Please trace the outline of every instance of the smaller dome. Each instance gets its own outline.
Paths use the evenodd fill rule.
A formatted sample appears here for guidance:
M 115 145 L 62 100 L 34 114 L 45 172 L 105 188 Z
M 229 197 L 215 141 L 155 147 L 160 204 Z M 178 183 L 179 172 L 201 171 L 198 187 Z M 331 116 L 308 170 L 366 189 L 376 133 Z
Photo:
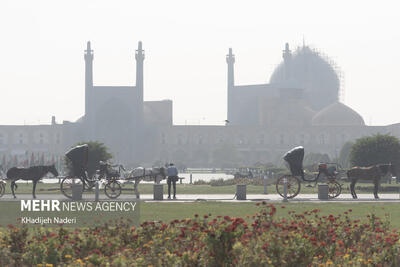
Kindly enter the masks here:
M 349 107 L 339 102 L 336 102 L 326 107 L 319 112 L 313 117 L 312 121 L 312 125 L 336 126 L 361 126 L 365 125 L 363 118 L 355 111 Z

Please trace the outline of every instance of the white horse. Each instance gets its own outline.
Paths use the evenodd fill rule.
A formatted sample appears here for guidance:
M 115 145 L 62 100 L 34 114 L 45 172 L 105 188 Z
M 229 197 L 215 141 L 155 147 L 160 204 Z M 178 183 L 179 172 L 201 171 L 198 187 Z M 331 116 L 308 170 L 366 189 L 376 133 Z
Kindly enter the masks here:
M 145 168 L 141 167 L 137 167 L 130 172 L 126 178 L 129 180 L 134 180 L 134 187 L 135 193 L 137 198 L 140 198 L 140 195 L 138 191 L 138 184 L 139 184 L 141 180 L 149 182 L 154 181 L 154 183 L 159 184 L 161 180 L 166 179 L 166 168 L 162 167 Z

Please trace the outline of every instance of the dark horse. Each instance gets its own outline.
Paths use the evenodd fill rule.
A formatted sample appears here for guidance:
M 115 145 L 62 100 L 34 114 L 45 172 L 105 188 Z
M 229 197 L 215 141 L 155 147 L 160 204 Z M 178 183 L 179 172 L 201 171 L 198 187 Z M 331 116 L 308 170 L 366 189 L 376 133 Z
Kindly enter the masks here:
M 354 167 L 347 172 L 347 177 L 351 180 L 350 188 L 352 196 L 355 200 L 357 197 L 355 190 L 355 185 L 358 179 L 372 180 L 374 184 L 374 195 L 375 199 L 378 199 L 378 188 L 381 178 L 385 176 L 390 172 L 392 176 L 397 176 L 396 171 L 395 165 L 391 164 L 380 164 L 367 167 Z
M 10 168 L 7 172 L 7 179 L 12 180 L 11 183 L 11 188 L 14 198 L 16 198 L 14 191 L 14 185 L 17 190 L 17 186 L 15 182 L 16 181 L 20 179 L 25 180 L 32 180 L 33 184 L 33 198 L 36 198 L 35 191 L 37 182 L 44 176 L 49 172 L 53 174 L 54 176 L 58 176 L 58 173 L 53 163 L 53 165 L 43 166 L 34 166 L 26 168 L 14 167 Z

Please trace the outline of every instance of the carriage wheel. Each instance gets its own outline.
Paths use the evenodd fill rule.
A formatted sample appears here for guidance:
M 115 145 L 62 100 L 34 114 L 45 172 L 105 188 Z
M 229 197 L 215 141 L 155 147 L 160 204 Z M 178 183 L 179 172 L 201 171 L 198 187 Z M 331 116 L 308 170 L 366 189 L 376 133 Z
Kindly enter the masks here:
M 277 180 L 276 185 L 276 190 L 279 195 L 283 197 L 284 197 L 284 184 L 286 179 L 287 187 L 287 197 L 288 199 L 293 198 L 298 195 L 298 194 L 300 190 L 300 182 L 298 178 L 294 176 L 290 175 L 284 175 Z
M 74 177 L 70 177 L 66 176 L 61 182 L 60 189 L 63 195 L 67 197 L 68 198 L 72 198 L 72 185 L 77 184 L 77 185 L 81 185 L 82 184 L 82 180 L 79 178 Z
M 0 183 L 0 196 L 1 198 L 4 194 L 5 192 L 5 184 L 1 182 Z
M 121 186 L 119 182 L 114 180 L 107 183 L 104 188 L 104 191 L 108 198 L 114 199 L 120 196 L 121 192 L 122 191 Z
M 338 197 L 341 193 L 342 188 L 340 184 L 336 181 L 328 181 L 328 197 L 330 198 L 334 198 Z

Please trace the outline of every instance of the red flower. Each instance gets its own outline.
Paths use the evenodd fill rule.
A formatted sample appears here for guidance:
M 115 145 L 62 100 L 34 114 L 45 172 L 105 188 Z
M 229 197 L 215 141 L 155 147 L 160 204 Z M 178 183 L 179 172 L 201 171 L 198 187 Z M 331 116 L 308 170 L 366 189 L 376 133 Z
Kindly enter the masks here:
M 266 250 L 268 247 L 269 246 L 268 243 L 265 243 L 262 247 L 263 250 Z
M 57 236 L 57 234 L 53 232 L 51 232 L 50 234 L 49 232 L 49 237 L 53 237 Z

